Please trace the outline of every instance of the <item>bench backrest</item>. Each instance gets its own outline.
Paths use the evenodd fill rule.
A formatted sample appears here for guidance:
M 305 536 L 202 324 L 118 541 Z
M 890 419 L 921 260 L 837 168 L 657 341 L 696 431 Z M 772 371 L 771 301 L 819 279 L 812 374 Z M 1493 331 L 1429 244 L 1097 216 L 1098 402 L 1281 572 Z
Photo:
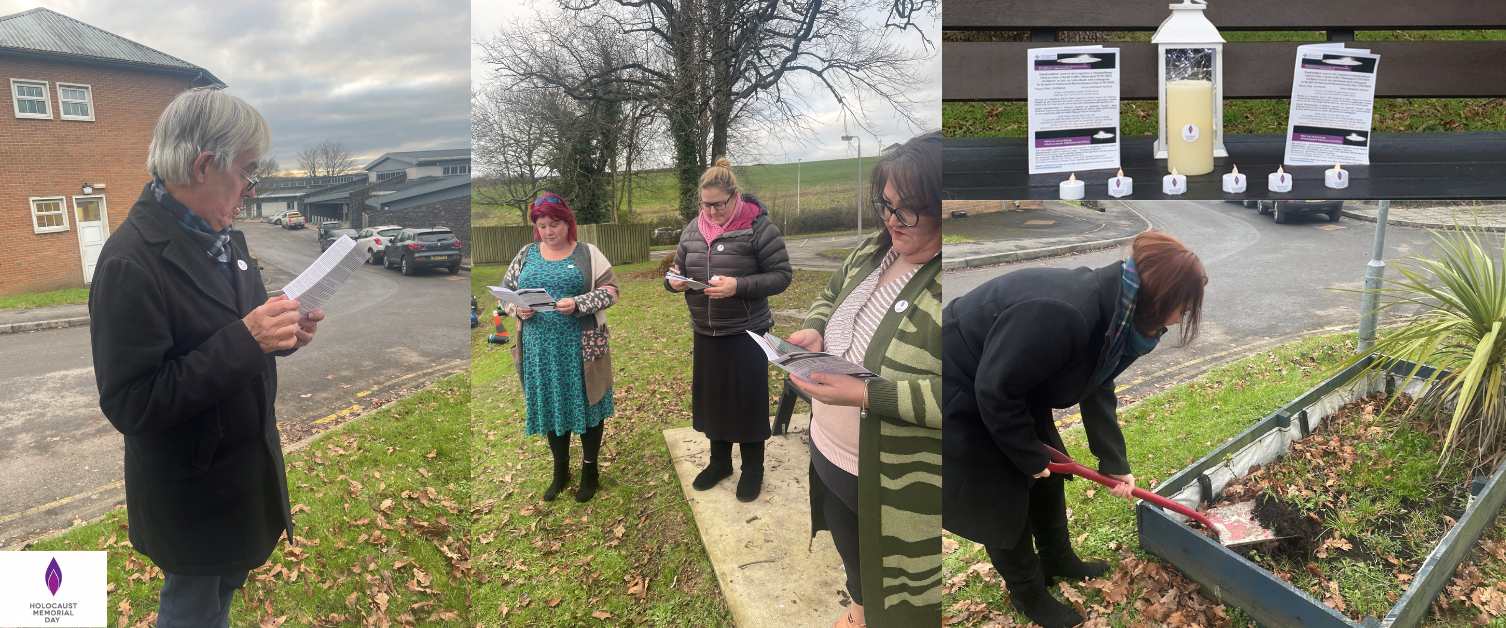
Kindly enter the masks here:
M 943 42 L 943 100 L 1025 100 L 1027 49 L 1074 44 L 1054 44 L 1057 31 L 1154 31 L 1170 12 L 1166 0 L 947 0 L 943 13 L 943 29 L 1031 31 L 1032 42 Z M 1206 17 L 1222 30 L 1326 30 L 1330 41 L 1353 41 L 1355 31 L 1488 29 L 1506 26 L 1506 2 L 1469 0 L 1245 0 L 1209 0 Z M 1506 97 L 1506 41 L 1368 41 L 1355 45 L 1382 55 L 1376 97 Z M 1224 45 L 1225 98 L 1286 98 L 1290 93 L 1296 46 L 1311 42 L 1231 42 Z M 1134 100 L 1156 98 L 1156 45 L 1144 41 L 1106 44 L 1123 49 L 1122 98 Z

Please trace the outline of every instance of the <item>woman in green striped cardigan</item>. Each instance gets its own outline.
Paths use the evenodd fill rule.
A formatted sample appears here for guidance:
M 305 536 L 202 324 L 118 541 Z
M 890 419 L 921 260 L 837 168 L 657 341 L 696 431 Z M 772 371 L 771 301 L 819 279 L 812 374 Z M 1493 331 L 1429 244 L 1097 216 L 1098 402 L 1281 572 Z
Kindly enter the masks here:
M 802 329 L 791 335 L 789 341 L 811 350 L 825 350 L 855 362 L 886 379 L 866 382 L 846 375 L 814 374 L 811 382 L 793 380 L 812 400 L 810 488 L 812 532 L 829 529 L 847 573 L 847 587 L 854 603 L 833 628 L 939 626 L 941 621 L 941 414 L 939 403 L 941 380 L 941 187 L 941 134 L 934 133 L 914 138 L 876 164 L 871 178 L 874 209 L 884 228 L 859 244 L 812 306 Z

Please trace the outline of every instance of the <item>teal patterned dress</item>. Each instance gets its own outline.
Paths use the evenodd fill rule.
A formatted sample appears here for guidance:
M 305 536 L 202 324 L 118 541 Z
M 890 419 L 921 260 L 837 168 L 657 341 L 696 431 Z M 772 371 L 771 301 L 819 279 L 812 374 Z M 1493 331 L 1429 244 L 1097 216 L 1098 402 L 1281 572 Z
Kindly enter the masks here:
M 524 388 L 527 404 L 526 435 L 577 433 L 598 425 L 615 411 L 610 388 L 596 405 L 587 405 L 582 350 L 581 324 L 577 318 L 554 311 L 544 311 L 522 321 L 519 340 L 523 349 Z M 543 258 L 536 243 L 530 249 L 517 282 L 518 288 L 545 288 L 555 300 L 576 297 L 585 291 L 584 279 L 570 256 L 556 262 Z

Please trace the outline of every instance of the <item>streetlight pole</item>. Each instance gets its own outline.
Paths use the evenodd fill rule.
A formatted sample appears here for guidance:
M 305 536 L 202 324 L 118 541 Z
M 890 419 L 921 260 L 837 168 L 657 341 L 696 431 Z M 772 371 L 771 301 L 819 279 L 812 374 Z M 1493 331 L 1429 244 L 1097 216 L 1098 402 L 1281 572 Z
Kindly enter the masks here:
M 797 219 L 800 214 L 800 184 L 800 176 L 801 160 L 797 160 Z
M 857 216 L 857 235 L 861 241 L 862 234 L 861 179 L 861 137 L 853 135 L 842 136 L 843 141 L 857 141 L 858 160 L 857 163 L 857 175 L 855 187 L 856 194 Z
M 1360 323 L 1358 343 L 1358 354 L 1367 354 L 1374 343 L 1377 320 L 1377 311 L 1379 307 L 1379 295 L 1375 291 L 1381 288 L 1385 265 L 1383 258 L 1384 240 L 1389 207 L 1389 200 L 1380 200 L 1376 218 L 1376 228 L 1373 245 L 1372 258 L 1368 264 L 1365 278 L 1362 311 L 1362 317 Z

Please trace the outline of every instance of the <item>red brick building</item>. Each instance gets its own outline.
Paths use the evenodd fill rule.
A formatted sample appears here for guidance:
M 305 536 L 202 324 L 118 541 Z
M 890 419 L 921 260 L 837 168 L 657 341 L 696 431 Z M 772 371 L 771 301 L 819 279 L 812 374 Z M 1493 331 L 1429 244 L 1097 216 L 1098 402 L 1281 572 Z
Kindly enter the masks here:
M 174 96 L 191 87 L 220 84 L 216 77 L 199 67 L 44 8 L 0 17 L 0 86 L 8 91 L 0 103 L 0 240 L 8 244 L 0 249 L 0 296 L 82 287 L 88 283 L 99 248 L 124 218 L 150 176 L 144 165 L 157 118 Z

